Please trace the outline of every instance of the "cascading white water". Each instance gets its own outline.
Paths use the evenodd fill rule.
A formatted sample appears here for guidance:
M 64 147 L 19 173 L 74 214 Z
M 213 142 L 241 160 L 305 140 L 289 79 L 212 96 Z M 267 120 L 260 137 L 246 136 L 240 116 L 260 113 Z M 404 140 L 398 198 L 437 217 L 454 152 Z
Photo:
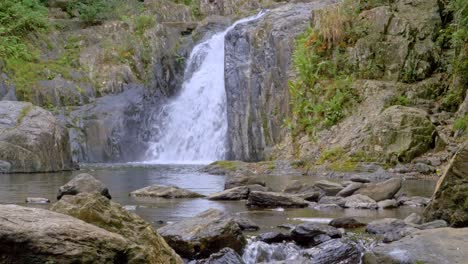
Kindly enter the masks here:
M 165 164 L 202 164 L 224 159 L 226 154 L 227 119 L 226 98 L 224 79 L 224 54 L 225 35 L 238 24 L 258 19 L 264 13 L 240 20 L 224 31 L 216 34 L 205 41 L 195 46 L 188 60 L 185 78 L 180 94 L 165 106 L 161 113 L 163 122 L 157 125 L 161 135 L 158 141 L 150 144 L 148 156 L 150 162 Z

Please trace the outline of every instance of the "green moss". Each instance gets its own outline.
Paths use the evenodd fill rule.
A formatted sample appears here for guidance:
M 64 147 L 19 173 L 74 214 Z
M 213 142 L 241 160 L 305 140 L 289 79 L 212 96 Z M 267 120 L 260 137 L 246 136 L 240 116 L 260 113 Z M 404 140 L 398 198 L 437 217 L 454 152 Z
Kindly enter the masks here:
M 396 95 L 391 97 L 387 100 L 386 100 L 384 108 L 387 108 L 391 106 L 397 105 L 408 106 L 412 103 L 410 99 L 404 95 Z
M 455 131 L 459 131 L 463 134 L 467 133 L 468 131 L 468 115 L 464 115 L 456 120 L 453 125 L 453 130 Z
M 29 105 L 23 108 L 22 109 L 19 116 L 17 121 L 17 125 L 20 125 L 21 124 L 23 120 L 32 109 L 33 107 L 33 105 Z
M 237 167 L 237 163 L 234 161 L 217 161 L 211 164 L 212 165 L 219 166 L 220 168 L 231 171 L 236 171 Z

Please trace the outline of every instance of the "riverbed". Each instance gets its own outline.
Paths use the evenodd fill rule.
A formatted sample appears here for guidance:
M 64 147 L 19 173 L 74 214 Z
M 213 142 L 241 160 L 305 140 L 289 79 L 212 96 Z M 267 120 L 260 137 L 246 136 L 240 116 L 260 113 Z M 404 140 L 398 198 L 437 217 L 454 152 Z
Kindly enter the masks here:
M 399 207 L 395 209 L 383 210 L 348 209 L 331 209 L 318 211 L 310 208 L 294 209 L 285 209 L 281 208 L 260 210 L 248 209 L 245 205 L 245 201 L 211 201 L 203 198 L 193 199 L 146 199 L 129 197 L 130 192 L 153 184 L 174 185 L 207 195 L 224 190 L 225 176 L 215 175 L 199 172 L 203 165 L 157 165 L 134 163 L 131 164 L 103 164 L 83 165 L 80 171 L 53 173 L 25 174 L 0 174 L 0 204 L 16 204 L 35 207 L 48 208 L 49 205 L 25 204 L 26 197 L 42 197 L 50 199 L 52 203 L 56 200 L 58 188 L 66 183 L 76 175 L 84 172 L 89 173 L 102 182 L 109 188 L 113 201 L 123 204 L 126 209 L 136 213 L 156 227 L 195 216 L 197 214 L 210 208 L 214 208 L 248 217 L 261 227 L 260 232 L 265 232 L 277 229 L 278 225 L 288 223 L 292 224 L 305 221 L 313 221 L 320 222 L 343 216 L 352 216 L 361 221 L 368 222 L 378 218 L 390 217 L 403 219 L 413 212 L 421 213 L 422 208 L 408 207 Z M 420 180 L 405 180 L 401 191 L 410 196 L 419 196 L 430 197 L 435 187 L 436 181 L 419 179 Z M 300 180 L 306 182 L 312 182 L 324 179 L 319 177 L 292 175 L 270 176 L 262 177 L 268 186 L 278 192 L 289 182 L 293 180 Z

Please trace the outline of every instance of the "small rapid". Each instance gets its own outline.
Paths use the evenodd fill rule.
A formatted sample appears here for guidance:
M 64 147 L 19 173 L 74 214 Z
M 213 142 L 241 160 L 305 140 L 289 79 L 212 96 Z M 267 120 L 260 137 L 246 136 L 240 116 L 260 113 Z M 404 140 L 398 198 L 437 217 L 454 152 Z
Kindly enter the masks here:
M 227 118 L 226 97 L 224 80 L 225 38 L 226 34 L 237 25 L 258 19 L 265 13 L 262 12 L 255 16 L 249 17 L 238 21 L 224 31 L 213 35 L 208 39 L 195 46 L 188 60 L 181 92 L 178 96 L 165 105 L 160 113 L 159 123 L 153 126 L 159 131 L 160 137 L 155 141 L 150 143 L 149 150 L 147 154 L 147 162 L 162 164 L 205 164 L 217 160 L 225 159 L 227 148 Z

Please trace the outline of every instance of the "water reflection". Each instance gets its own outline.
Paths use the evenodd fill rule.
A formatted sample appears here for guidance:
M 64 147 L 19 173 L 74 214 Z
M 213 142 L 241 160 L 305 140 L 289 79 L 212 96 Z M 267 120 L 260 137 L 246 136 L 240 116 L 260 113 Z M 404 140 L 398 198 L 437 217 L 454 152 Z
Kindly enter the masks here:
M 189 165 L 185 166 L 130 164 L 114 164 L 112 165 L 99 165 L 85 166 L 81 171 L 57 173 L 0 175 L 0 203 L 12 203 L 25 205 L 25 197 L 43 197 L 55 201 L 58 188 L 67 182 L 75 175 L 84 172 L 88 172 L 104 183 L 109 188 L 114 201 L 127 206 L 131 210 L 156 226 L 160 226 L 162 221 L 163 223 L 177 221 L 191 217 L 209 208 L 214 208 L 247 216 L 262 226 L 261 232 L 276 229 L 278 225 L 289 223 L 297 223 L 305 220 L 322 221 L 326 218 L 334 218 L 344 216 L 352 216 L 366 222 L 379 218 L 390 217 L 403 218 L 414 212 L 421 212 L 422 208 L 401 207 L 397 209 L 386 210 L 329 209 L 318 211 L 310 208 L 275 210 L 251 210 L 245 207 L 245 201 L 228 201 L 222 202 L 203 199 L 147 199 L 128 197 L 131 191 L 153 184 L 174 185 L 207 195 L 223 190 L 225 176 L 211 175 L 198 172 L 201 166 Z M 403 192 L 409 195 L 430 196 L 435 186 L 435 181 L 427 180 L 409 180 L 404 182 Z M 297 179 L 304 181 L 312 182 L 323 179 L 316 177 L 292 176 L 270 176 L 264 178 L 268 185 L 276 190 L 280 190 L 290 181 Z M 47 208 L 48 205 L 31 205 L 37 207 Z

